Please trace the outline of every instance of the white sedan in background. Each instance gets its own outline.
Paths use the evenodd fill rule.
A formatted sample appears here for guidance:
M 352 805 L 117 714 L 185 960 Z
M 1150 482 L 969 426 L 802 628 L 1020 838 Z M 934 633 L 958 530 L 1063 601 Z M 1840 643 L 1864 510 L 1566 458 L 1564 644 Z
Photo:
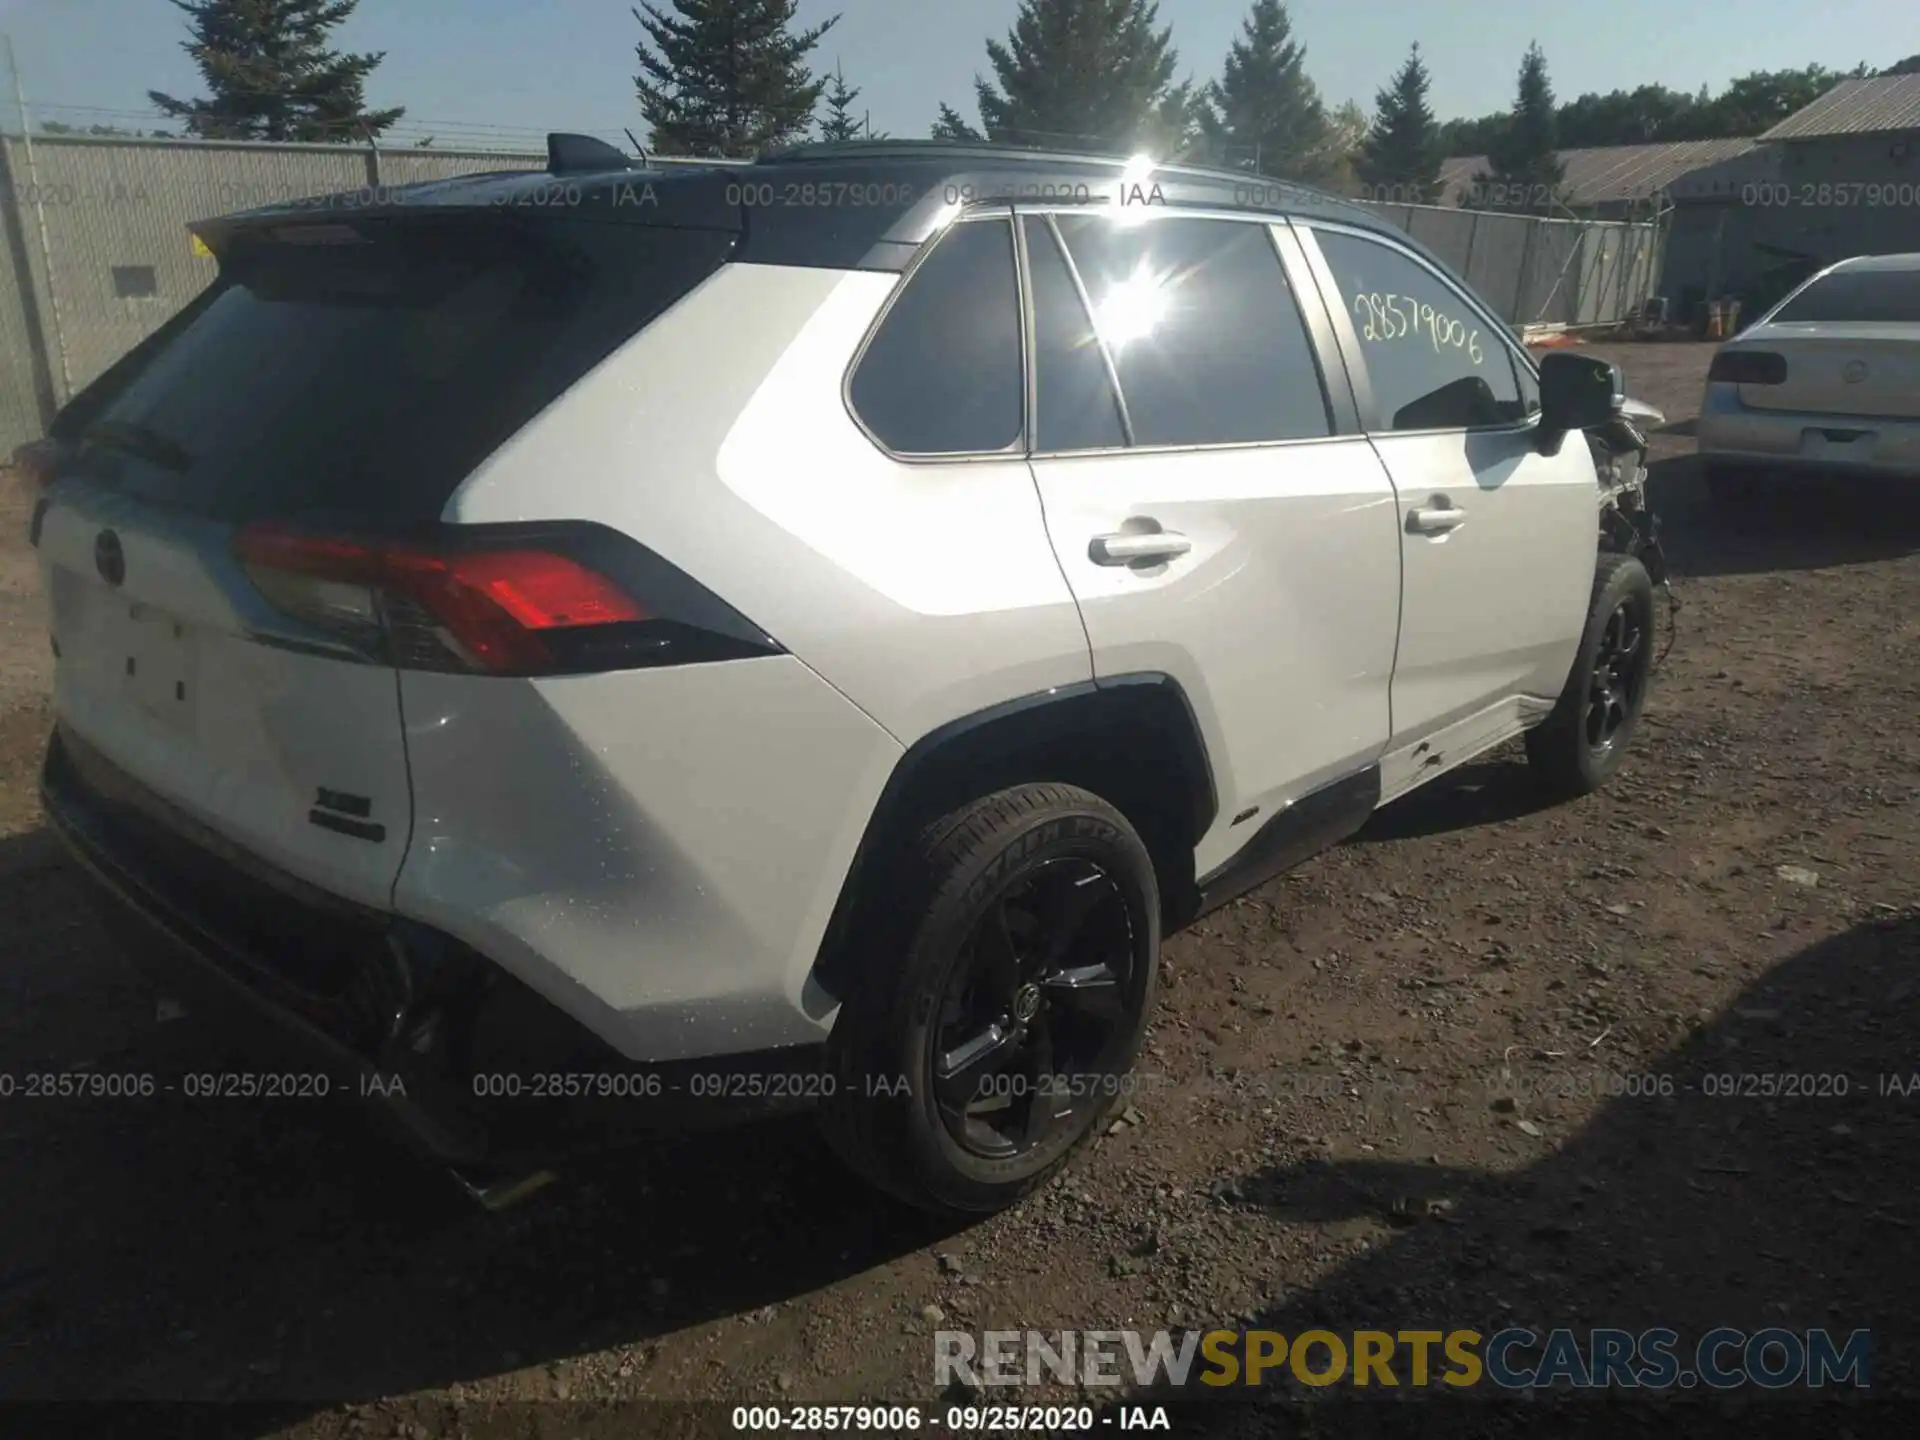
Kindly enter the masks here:
M 1699 454 L 1712 494 L 1721 501 L 1747 497 L 1763 474 L 1824 473 L 1920 477 L 1920 253 L 1851 257 L 1816 274 L 1717 352 L 1711 364 L 1697 428 Z

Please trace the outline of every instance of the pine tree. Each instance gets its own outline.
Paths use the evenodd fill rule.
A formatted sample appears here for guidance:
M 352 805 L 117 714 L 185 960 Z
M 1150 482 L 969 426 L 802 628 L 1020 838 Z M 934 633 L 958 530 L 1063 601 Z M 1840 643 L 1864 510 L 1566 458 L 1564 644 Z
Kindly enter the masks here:
M 1516 99 L 1508 121 L 1489 151 L 1490 168 L 1475 175 L 1475 208 L 1506 209 L 1545 214 L 1556 205 L 1566 170 L 1557 153 L 1557 112 L 1543 53 L 1537 43 L 1530 45 L 1520 68 Z
M 1416 42 L 1404 64 L 1377 96 L 1377 114 L 1355 161 L 1355 171 L 1366 196 L 1394 203 L 1432 204 L 1439 197 L 1442 154 L 1438 125 L 1428 100 L 1431 79 Z
M 1371 118 L 1359 102 L 1349 101 L 1329 112 L 1327 129 L 1321 147 L 1313 159 L 1313 164 L 1320 177 L 1317 182 L 1322 187 L 1345 196 L 1359 196 L 1362 192 L 1356 171 L 1357 160 L 1370 132 Z
M 950 106 L 942 102 L 939 108 L 938 116 L 931 130 L 931 139 L 961 142 L 980 142 L 984 137 Z
M 379 135 L 404 115 L 404 108 L 370 111 L 365 108 L 364 89 L 367 77 L 382 61 L 384 54 L 343 54 L 326 47 L 330 31 L 353 14 L 360 0 L 169 0 L 189 18 L 190 39 L 182 44 L 201 72 L 212 98 L 184 100 L 150 90 L 150 101 L 169 117 L 183 121 L 189 135 L 204 138 L 313 142 L 358 140 Z
M 1151 0 L 1023 0 L 1005 43 L 990 40 L 986 47 L 997 85 L 976 77 L 976 98 L 988 140 L 1040 148 L 1128 150 L 1166 138 L 1167 129 L 1182 129 L 1188 115 L 1167 110 L 1177 59 L 1169 29 L 1156 29 L 1158 5 Z M 936 136 L 965 122 L 944 105 Z
M 651 148 L 662 154 L 743 157 L 804 138 L 826 84 L 814 78 L 805 61 L 839 15 L 805 31 L 792 29 L 798 0 L 669 0 L 673 14 L 645 1 L 633 12 L 652 43 L 635 47 L 642 73 L 634 81 L 643 114 L 651 127 Z
M 1255 0 L 1240 37 L 1231 45 L 1219 80 L 1211 88 L 1210 138 L 1229 164 L 1272 176 L 1312 181 L 1327 178 L 1330 169 L 1326 153 L 1329 118 L 1316 86 L 1304 71 L 1305 49 L 1292 36 L 1291 22 L 1282 0 Z
M 1212 114 L 1208 101 L 1207 87 L 1197 85 L 1190 79 L 1169 87 L 1140 132 L 1141 149 L 1160 161 L 1184 160 L 1198 163 L 1212 158 L 1212 149 L 1208 136 L 1208 125 Z
M 863 120 L 855 115 L 852 108 L 861 92 L 859 88 L 847 86 L 842 69 L 838 65 L 823 94 L 828 111 L 819 126 L 821 139 L 828 142 L 850 141 L 861 138 L 864 131 Z
M 856 117 L 852 105 L 862 92 L 860 88 L 847 86 L 841 68 L 836 64 L 836 71 L 828 82 L 824 97 L 827 107 L 827 116 L 819 123 L 822 141 L 885 140 L 889 137 L 886 131 L 873 131 L 864 110 Z

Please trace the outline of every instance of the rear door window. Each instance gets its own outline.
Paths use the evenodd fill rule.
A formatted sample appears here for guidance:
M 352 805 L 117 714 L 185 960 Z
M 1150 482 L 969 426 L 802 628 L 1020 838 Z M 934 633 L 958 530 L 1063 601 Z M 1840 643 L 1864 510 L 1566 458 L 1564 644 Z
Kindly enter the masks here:
M 905 455 L 991 453 L 1005 450 L 1021 439 L 1025 404 L 1021 327 L 1012 226 L 1004 220 L 957 222 L 906 279 L 858 363 L 848 390 L 853 409 L 877 439 L 895 453 Z
M 259 237 L 224 256 L 220 280 L 190 321 L 129 371 L 102 377 L 107 393 L 83 394 L 71 408 L 85 417 L 75 427 L 94 477 L 151 500 L 235 520 L 320 510 L 402 519 L 433 519 L 474 467 L 586 373 L 724 262 L 734 238 L 726 233 L 555 219 L 538 223 L 421 217 L 320 227 L 321 244 Z
M 1035 323 L 1036 425 L 1035 450 L 1051 452 L 1120 447 L 1127 442 L 1106 356 L 1073 274 L 1045 217 L 1030 215 L 1023 220 Z
M 1135 445 L 1170 446 L 1275 441 L 1325 437 L 1332 433 L 1326 394 L 1308 331 L 1264 224 L 1188 218 L 1118 221 L 1098 215 L 1062 214 L 1056 221 L 1091 303 L 1095 327 L 1112 353 Z

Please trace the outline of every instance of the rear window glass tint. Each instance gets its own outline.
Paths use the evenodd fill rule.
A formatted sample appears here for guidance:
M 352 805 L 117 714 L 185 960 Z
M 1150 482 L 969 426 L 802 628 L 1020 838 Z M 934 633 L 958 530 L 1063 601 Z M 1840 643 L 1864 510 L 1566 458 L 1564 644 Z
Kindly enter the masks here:
M 732 238 L 722 233 L 568 221 L 523 225 L 467 221 L 364 222 L 365 243 L 258 243 L 227 256 L 216 292 L 185 327 L 127 374 L 109 374 L 112 394 L 83 396 L 75 405 L 108 478 L 142 497 L 232 519 L 323 510 L 405 519 L 432 519 L 474 467 L 626 340 L 724 262 Z
M 1775 323 L 1856 323 L 1882 321 L 1920 324 L 1920 270 L 1861 270 L 1840 272 L 1818 280 L 1790 301 L 1772 318 Z
M 873 434 L 894 453 L 919 455 L 998 452 L 1020 439 L 1023 417 L 1022 340 L 1011 225 L 1000 221 L 957 223 L 907 280 L 861 359 L 850 386 L 851 405 Z

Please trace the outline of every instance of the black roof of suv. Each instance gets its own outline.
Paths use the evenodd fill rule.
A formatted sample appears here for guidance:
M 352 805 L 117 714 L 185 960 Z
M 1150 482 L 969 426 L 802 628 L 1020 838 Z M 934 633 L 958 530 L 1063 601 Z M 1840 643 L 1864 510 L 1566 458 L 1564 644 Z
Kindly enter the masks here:
M 554 145 L 548 170 L 488 172 L 371 191 L 354 191 L 280 204 L 202 222 L 192 228 L 217 252 L 238 233 L 303 221 L 385 220 L 407 214 L 494 211 L 529 220 L 549 214 L 730 231 L 742 237 L 735 258 L 765 263 L 892 271 L 903 269 L 924 240 L 951 217 L 952 208 L 1050 200 L 1101 208 L 1130 204 L 1282 214 L 1316 213 L 1367 229 L 1399 231 L 1371 209 L 1308 186 L 1239 172 L 1175 164 L 1155 165 L 1132 176 L 1125 157 L 934 141 L 890 141 L 803 145 L 768 154 L 751 163 L 637 164 L 610 146 L 588 141 L 573 152 Z

